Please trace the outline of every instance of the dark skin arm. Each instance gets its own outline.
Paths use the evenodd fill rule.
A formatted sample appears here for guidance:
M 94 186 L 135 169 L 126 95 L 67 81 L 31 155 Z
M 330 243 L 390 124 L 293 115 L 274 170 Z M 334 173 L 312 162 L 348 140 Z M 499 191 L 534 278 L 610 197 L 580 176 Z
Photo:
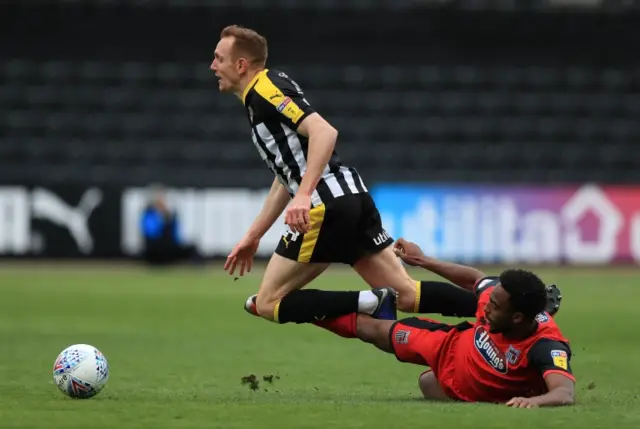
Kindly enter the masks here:
M 575 382 L 568 377 L 558 373 L 550 373 L 544 377 L 548 390 L 545 394 L 528 398 L 520 397 L 516 397 L 507 402 L 505 405 L 516 408 L 533 408 L 547 406 L 562 406 L 573 405 L 575 402 Z
M 394 244 L 394 252 L 399 257 L 407 264 L 411 266 L 419 266 L 440 276 L 446 279 L 452 283 L 470 291 L 474 293 L 474 288 L 478 280 L 487 276 L 484 273 L 472 267 L 441 261 L 437 259 L 425 256 L 419 246 L 400 237 Z

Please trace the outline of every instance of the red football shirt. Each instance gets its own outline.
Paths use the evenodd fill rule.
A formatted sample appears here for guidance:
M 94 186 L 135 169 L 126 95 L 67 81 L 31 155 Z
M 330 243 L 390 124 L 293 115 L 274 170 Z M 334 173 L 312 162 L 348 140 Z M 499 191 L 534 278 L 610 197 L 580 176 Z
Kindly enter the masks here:
M 458 333 L 452 352 L 445 360 L 447 365 L 452 365 L 452 377 L 445 383 L 459 399 L 474 402 L 505 402 L 516 396 L 530 397 L 543 394 L 547 391 L 543 376 L 553 372 L 560 373 L 575 381 L 570 365 L 571 353 L 568 340 L 564 337 L 552 317 L 547 312 L 537 315 L 538 328 L 533 335 L 523 340 L 514 341 L 507 339 L 501 334 L 491 334 L 485 318 L 484 307 L 488 302 L 492 289 L 500 283 L 498 277 L 487 277 L 478 282 L 475 289 L 478 296 L 478 304 L 475 323 L 472 328 Z

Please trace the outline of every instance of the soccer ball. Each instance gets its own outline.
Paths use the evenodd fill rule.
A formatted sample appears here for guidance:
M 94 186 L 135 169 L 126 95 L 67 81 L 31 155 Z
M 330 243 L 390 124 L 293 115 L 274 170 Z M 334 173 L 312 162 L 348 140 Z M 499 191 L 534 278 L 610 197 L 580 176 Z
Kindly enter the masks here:
M 90 398 L 96 395 L 103 389 L 107 382 L 109 377 L 109 370 L 107 361 L 104 355 L 97 349 L 91 345 L 83 344 L 77 344 L 68 347 L 60 353 L 55 361 L 53 369 L 53 377 L 58 389 L 71 398 L 82 399 Z

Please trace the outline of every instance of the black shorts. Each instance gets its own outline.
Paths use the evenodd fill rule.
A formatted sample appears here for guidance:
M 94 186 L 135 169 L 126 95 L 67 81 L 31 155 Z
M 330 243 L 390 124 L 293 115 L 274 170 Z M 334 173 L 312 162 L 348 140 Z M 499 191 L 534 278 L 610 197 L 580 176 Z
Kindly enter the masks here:
M 342 196 L 310 210 L 311 229 L 306 234 L 300 234 L 287 230 L 278 243 L 275 253 L 289 259 L 305 263 L 342 263 L 352 265 L 364 256 L 379 252 L 393 243 L 393 239 L 384 230 L 379 212 L 371 196 L 367 193 L 361 193 Z

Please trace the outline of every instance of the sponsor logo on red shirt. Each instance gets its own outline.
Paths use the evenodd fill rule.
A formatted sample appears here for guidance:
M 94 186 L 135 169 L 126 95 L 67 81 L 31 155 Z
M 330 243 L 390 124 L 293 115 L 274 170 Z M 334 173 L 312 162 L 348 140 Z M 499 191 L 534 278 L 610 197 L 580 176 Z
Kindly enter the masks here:
M 505 354 L 500 350 L 490 337 L 489 333 L 484 327 L 480 326 L 475 329 L 474 338 L 474 344 L 476 349 L 488 364 L 496 371 L 502 374 L 506 374 L 508 370 L 506 358 Z

